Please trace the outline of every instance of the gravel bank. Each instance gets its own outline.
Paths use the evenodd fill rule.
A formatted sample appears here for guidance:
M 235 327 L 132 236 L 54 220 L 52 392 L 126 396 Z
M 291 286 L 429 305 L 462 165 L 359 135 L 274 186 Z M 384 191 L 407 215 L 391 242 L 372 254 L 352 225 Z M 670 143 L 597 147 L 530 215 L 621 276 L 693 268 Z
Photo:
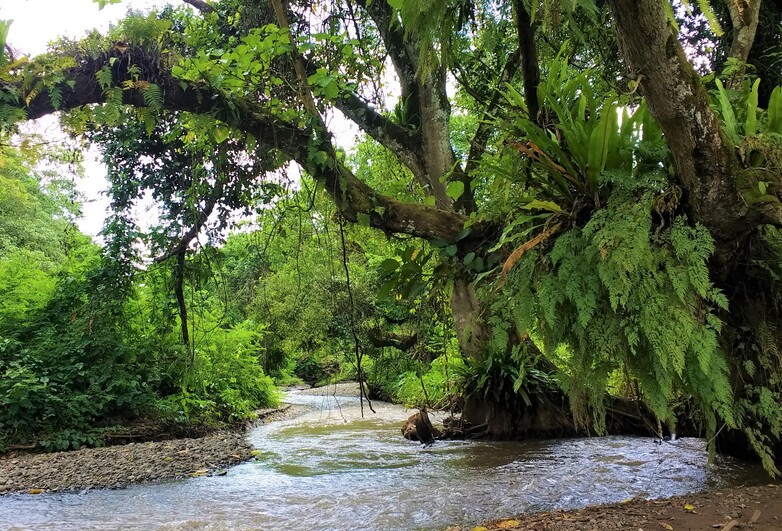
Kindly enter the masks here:
M 649 531 L 674 530 L 678 531 L 720 529 L 724 531 L 743 529 L 759 531 L 779 531 L 782 527 L 782 490 L 779 485 L 729 488 L 707 493 L 694 494 L 659 500 L 649 500 L 637 499 L 615 505 L 595 506 L 573 511 L 558 511 L 519 516 L 501 520 L 494 520 L 475 527 L 450 527 L 445 531 L 496 531 L 503 530 L 526 531 L 612 531 L 616 530 Z
M 0 495 L 16 492 L 27 492 L 33 494 L 50 491 L 77 490 L 96 488 L 122 488 L 132 483 L 158 481 L 184 477 L 227 473 L 225 468 L 253 458 L 253 447 L 246 441 L 243 431 L 252 426 L 298 415 L 304 409 L 298 406 L 288 406 L 278 409 L 258 411 L 258 418 L 235 430 L 218 431 L 199 438 L 184 438 L 152 442 L 134 443 L 98 448 L 88 448 L 72 451 L 42 454 L 30 453 L 17 454 L 11 453 L 0 457 Z

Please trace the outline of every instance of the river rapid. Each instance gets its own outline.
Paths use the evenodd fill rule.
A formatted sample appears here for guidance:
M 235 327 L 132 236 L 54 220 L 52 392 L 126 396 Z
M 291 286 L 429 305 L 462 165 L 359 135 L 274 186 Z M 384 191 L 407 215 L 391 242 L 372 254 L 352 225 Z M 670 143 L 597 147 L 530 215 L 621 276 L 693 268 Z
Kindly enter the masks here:
M 657 444 L 650 438 L 617 437 L 518 442 L 442 441 L 428 447 L 402 439 L 399 428 L 412 411 L 387 403 L 373 402 L 375 414 L 365 405 L 363 419 L 358 398 L 291 391 L 285 402 L 311 407 L 302 416 L 260 426 L 247 435 L 258 451 L 257 459 L 234 467 L 225 476 L 201 477 L 155 484 L 138 484 L 125 489 L 34 495 L 19 494 L 0 497 L 0 529 L 24 530 L 29 529 L 249 530 L 254 529 L 319 530 L 382 530 L 441 529 L 452 524 L 471 524 L 488 519 L 520 513 L 614 502 L 634 497 L 664 497 L 741 484 L 760 484 L 768 479 L 760 468 L 726 459 L 708 465 L 704 442 L 699 439 L 685 439 Z

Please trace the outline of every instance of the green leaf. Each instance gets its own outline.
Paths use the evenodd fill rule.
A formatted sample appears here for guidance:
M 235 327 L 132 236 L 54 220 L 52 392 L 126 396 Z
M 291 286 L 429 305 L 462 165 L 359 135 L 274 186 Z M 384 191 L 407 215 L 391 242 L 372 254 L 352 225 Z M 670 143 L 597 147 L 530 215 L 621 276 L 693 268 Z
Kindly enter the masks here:
M 215 128 L 213 134 L 215 141 L 219 144 L 227 140 L 230 134 L 230 130 L 229 127 L 223 124 L 218 124 Z
M 598 126 L 593 130 L 589 140 L 588 165 L 588 172 L 591 190 L 595 188 L 598 178 L 602 173 L 606 166 L 609 150 L 612 146 L 612 140 L 614 136 L 614 130 L 616 123 L 616 106 L 612 103 L 607 103 L 602 110 Z
M 400 262 L 395 259 L 390 258 L 383 261 L 380 266 L 383 273 L 387 276 L 397 270 L 400 266 Z
M 163 97 L 161 88 L 157 84 L 151 83 L 142 91 L 142 96 L 146 105 L 153 110 L 157 112 L 162 109 Z
M 339 88 L 338 84 L 336 80 L 332 78 L 323 88 L 323 93 L 326 98 L 331 99 L 336 99 L 339 95 Z
M 737 123 L 734 111 L 726 89 L 720 79 L 716 79 L 715 82 L 718 89 L 718 99 L 720 104 L 721 112 L 725 126 L 726 133 L 733 142 L 737 143 L 740 141 L 737 130 Z
M 456 245 L 450 245 L 445 248 L 445 254 L 448 256 L 452 256 L 456 255 L 457 251 L 458 250 Z
M 456 200 L 463 195 L 465 187 L 463 182 L 459 181 L 453 181 L 449 182 L 446 188 L 446 193 L 452 200 Z
M 756 79 L 751 89 L 747 102 L 747 115 L 745 125 L 745 136 L 751 136 L 755 134 L 757 130 L 757 119 L 758 97 L 758 91 L 760 83 L 760 79 Z
M 540 210 L 544 210 L 556 213 L 561 213 L 562 211 L 561 207 L 555 203 L 551 201 L 532 200 L 523 207 L 528 210 L 532 210 L 535 209 Z
M 768 131 L 780 134 L 782 134 L 782 87 L 778 87 L 773 90 L 769 101 L 768 110 Z
M 472 233 L 472 228 L 468 227 L 459 232 L 454 240 L 458 242 L 462 240 Z

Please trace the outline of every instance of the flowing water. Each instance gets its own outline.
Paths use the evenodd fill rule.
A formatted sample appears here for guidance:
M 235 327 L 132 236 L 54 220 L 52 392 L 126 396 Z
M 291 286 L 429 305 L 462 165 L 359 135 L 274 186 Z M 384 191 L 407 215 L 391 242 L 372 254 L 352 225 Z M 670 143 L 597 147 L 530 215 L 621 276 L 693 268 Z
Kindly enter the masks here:
M 362 420 L 357 398 L 309 395 L 290 392 L 287 402 L 312 406 L 303 416 L 262 426 L 249 433 L 250 440 L 261 452 L 257 460 L 231 468 L 227 476 L 203 477 L 157 484 L 137 485 L 125 489 L 37 495 L 13 495 L 0 497 L 0 529 L 87 529 L 236 530 L 240 529 L 333 530 L 439 529 L 452 524 L 466 524 L 525 512 L 620 501 L 634 496 L 663 497 L 723 486 L 761 482 L 766 479 L 760 469 L 727 460 L 707 465 L 704 441 L 688 438 L 656 445 L 651 438 L 616 437 L 526 442 L 438 442 L 428 448 L 400 438 L 400 426 L 412 412 L 391 404 L 374 403 L 375 414 L 366 409 Z

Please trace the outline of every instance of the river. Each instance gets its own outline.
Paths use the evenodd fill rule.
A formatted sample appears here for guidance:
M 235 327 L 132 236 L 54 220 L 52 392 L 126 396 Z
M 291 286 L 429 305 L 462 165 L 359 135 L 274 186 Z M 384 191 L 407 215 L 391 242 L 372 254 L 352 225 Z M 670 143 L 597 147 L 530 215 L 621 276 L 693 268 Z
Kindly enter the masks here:
M 248 433 L 251 441 L 260 451 L 257 460 L 231 468 L 226 476 L 202 477 L 155 484 L 135 485 L 126 489 L 0 497 L 0 529 L 78 529 L 243 530 L 260 529 L 313 530 L 382 530 L 441 529 L 452 524 L 472 524 L 483 520 L 525 512 L 620 501 L 635 496 L 664 497 L 732 485 L 765 482 L 763 470 L 726 459 L 708 465 L 704 441 L 690 438 L 655 445 L 651 438 L 616 437 L 523 442 L 487 442 L 445 441 L 427 447 L 402 439 L 399 428 L 412 411 L 386 403 L 374 402 L 375 414 L 366 409 L 362 419 L 357 398 L 291 392 L 285 400 L 313 408 L 302 416 L 261 426 Z

